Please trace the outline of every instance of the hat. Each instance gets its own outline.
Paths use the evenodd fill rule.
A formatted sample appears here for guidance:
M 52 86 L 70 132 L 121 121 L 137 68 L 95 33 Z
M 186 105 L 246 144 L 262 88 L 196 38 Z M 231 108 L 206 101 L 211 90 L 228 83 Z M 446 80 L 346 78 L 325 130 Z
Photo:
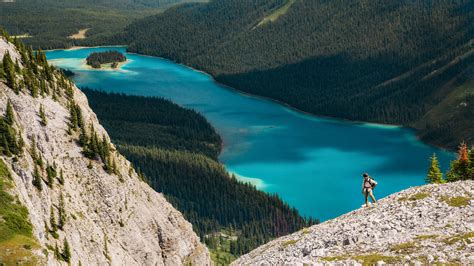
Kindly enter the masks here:
M 363 176 L 364 177 L 368 177 L 369 176 L 368 173 L 364 173 Z

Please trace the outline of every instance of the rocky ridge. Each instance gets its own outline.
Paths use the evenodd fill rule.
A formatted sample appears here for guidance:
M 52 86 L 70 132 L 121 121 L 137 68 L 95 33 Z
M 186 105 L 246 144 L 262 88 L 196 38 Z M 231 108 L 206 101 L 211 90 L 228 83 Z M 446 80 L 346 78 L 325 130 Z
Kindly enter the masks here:
M 12 175 L 13 185 L 8 192 L 18 198 L 19 202 L 28 209 L 30 221 L 33 228 L 33 235 L 40 246 L 32 251 L 40 264 L 56 265 L 67 264 L 55 257 L 55 246 L 62 250 L 66 240 L 71 252 L 70 261 L 71 265 L 179 265 L 191 263 L 197 265 L 210 265 L 209 252 L 193 231 L 190 223 L 159 194 L 142 181 L 130 163 L 110 143 L 110 153 L 114 163 L 114 173 L 105 170 L 100 160 L 89 159 L 84 156 L 82 148 L 78 143 L 79 133 L 69 131 L 70 115 L 66 95 L 58 94 L 56 99 L 50 95 L 32 97 L 25 88 L 17 94 L 0 79 L 0 113 L 5 114 L 8 100 L 13 106 L 16 130 L 24 143 L 23 153 L 17 156 L 0 156 Z M 89 106 L 85 95 L 71 83 L 74 101 L 80 108 L 85 122 L 93 127 L 100 138 L 110 141 L 106 132 Z M 62 171 L 65 184 L 60 184 L 57 176 L 50 185 L 46 177 L 46 170 L 40 169 L 42 176 L 42 191 L 33 185 L 36 164 L 31 153 L 35 148 L 46 165 L 54 165 L 58 173 Z M 20 68 L 24 69 L 26 65 L 15 46 L 0 36 L 0 60 L 8 51 L 14 62 L 18 61 Z M 62 228 L 51 234 L 52 219 L 58 221 L 62 210 L 65 222 Z M 49 89 L 59 91 L 58 86 L 59 74 L 57 70 L 48 84 Z M 48 124 L 43 123 L 38 113 L 42 107 Z M 5 250 L 4 255 L 11 251 Z
M 352 265 L 365 264 L 404 264 L 409 263 L 417 265 L 431 263 L 451 263 L 467 265 L 474 265 L 474 181 L 459 181 L 459 182 L 437 185 L 429 185 L 411 188 L 389 196 L 381 200 L 373 206 L 359 209 L 339 217 L 275 240 L 254 250 L 248 254 L 239 258 L 233 265 L 295 265 L 348 264 Z

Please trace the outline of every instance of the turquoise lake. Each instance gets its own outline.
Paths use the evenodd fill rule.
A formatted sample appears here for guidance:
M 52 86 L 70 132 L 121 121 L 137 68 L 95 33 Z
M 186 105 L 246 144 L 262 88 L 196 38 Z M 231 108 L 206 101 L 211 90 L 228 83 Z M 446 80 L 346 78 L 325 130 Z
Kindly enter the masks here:
M 86 57 L 92 52 L 111 50 L 125 51 L 125 47 L 101 47 L 70 50 L 47 51 L 47 57 L 52 64 L 75 71 L 74 80 L 78 86 L 136 95 L 165 97 L 185 107 L 195 109 L 204 115 L 222 136 L 225 146 L 220 158 L 230 172 L 235 173 L 241 180 L 255 184 L 259 189 L 280 195 L 282 199 L 298 209 L 303 215 L 326 220 L 360 207 L 363 202 L 361 191 L 362 173 L 367 171 L 380 183 L 375 190 L 375 197 L 380 198 L 409 187 L 423 184 L 429 162 L 429 158 L 435 151 L 441 162 L 443 170 L 447 169 L 450 160 L 454 158 L 452 154 L 427 145 L 419 141 L 412 130 L 400 127 L 350 122 L 316 117 L 298 112 L 274 102 L 240 93 L 216 83 L 210 76 L 164 59 L 133 54 L 125 54 L 130 61 L 119 70 L 92 70 L 87 68 L 84 63 Z

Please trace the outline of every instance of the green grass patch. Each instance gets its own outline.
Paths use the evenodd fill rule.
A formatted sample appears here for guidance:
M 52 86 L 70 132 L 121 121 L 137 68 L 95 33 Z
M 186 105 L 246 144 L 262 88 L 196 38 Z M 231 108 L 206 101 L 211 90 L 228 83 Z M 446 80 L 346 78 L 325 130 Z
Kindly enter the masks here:
M 413 201 L 420 200 L 424 199 L 430 196 L 430 194 L 429 193 L 421 192 L 416 194 L 415 194 L 410 197 L 409 200 Z
M 443 240 L 444 243 L 448 245 L 452 245 L 458 243 L 456 242 L 464 241 L 468 243 L 469 244 L 473 243 L 474 241 L 471 241 L 470 238 L 474 238 L 474 231 L 464 234 L 462 234 L 451 237 L 449 237 Z
M 308 228 L 304 228 L 302 231 L 302 235 L 303 233 L 305 235 L 310 233 L 312 231 Z
M 32 235 L 32 226 L 29 220 L 28 212 L 27 208 L 23 206 L 11 195 L 6 191 L 13 186 L 10 173 L 4 161 L 0 158 L 0 265 L 33 264 L 35 264 L 36 259 L 31 250 L 39 247 Z
M 464 207 L 469 205 L 470 203 L 471 198 L 460 196 L 455 197 L 451 197 L 443 196 L 442 198 L 441 196 L 441 201 L 442 201 L 446 202 L 449 206 L 454 207 Z
M 385 256 L 380 254 L 375 253 L 373 254 L 356 256 L 352 258 L 360 262 L 364 265 L 375 265 L 377 262 L 382 261 L 388 264 L 395 264 L 400 262 L 400 259 L 396 257 L 389 256 Z
M 38 258 L 31 251 L 40 247 L 37 243 L 33 238 L 18 234 L 5 241 L 0 241 L 0 265 L 40 265 Z
M 407 197 L 402 197 L 397 200 L 400 201 L 412 201 L 421 200 L 426 198 L 430 196 L 430 193 L 422 192 L 411 195 L 412 196 Z
M 230 265 L 231 262 L 237 259 L 237 256 L 231 253 L 231 245 L 236 243 L 235 241 L 238 236 L 236 233 L 230 230 L 223 229 L 216 235 L 210 235 L 206 237 L 206 243 L 211 255 L 211 259 L 215 265 Z
M 337 256 L 323 257 L 321 257 L 322 260 L 330 262 L 337 261 L 343 261 L 347 259 L 348 257 L 346 256 L 341 255 Z
M 7 192 L 7 189 L 13 186 L 11 179 L 11 176 L 3 160 L 0 160 L 0 242 L 10 239 L 19 234 L 28 237 L 32 237 L 32 226 L 29 220 L 27 208 L 17 203 L 14 197 Z
M 289 240 L 284 242 L 283 241 L 282 246 L 285 248 L 292 245 L 296 244 L 298 241 L 299 240 Z
M 220 249 L 216 250 L 217 249 L 210 249 L 211 260 L 213 261 L 215 265 L 230 265 L 231 262 L 237 259 L 237 257 L 230 253 L 226 251 L 224 251 Z
M 396 253 L 409 254 L 416 250 L 417 247 L 415 243 L 413 242 L 405 242 L 407 243 L 403 243 L 392 246 L 390 250 Z

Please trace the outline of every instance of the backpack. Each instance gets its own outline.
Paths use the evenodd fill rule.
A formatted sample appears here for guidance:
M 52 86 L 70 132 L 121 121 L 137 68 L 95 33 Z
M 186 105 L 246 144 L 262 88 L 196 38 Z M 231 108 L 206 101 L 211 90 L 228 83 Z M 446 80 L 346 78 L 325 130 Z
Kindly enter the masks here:
M 371 185 L 373 190 L 377 185 L 378 184 L 371 176 L 370 178 L 369 182 Z

